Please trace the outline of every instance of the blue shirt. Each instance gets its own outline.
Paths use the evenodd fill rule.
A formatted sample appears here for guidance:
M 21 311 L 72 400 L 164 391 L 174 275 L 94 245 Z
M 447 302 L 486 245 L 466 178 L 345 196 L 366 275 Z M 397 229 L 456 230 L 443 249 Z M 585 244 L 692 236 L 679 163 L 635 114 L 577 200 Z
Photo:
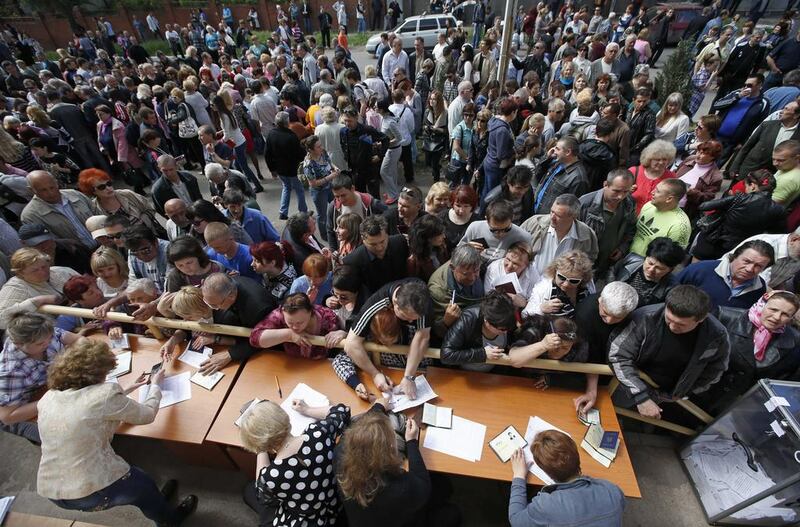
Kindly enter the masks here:
M 314 305 L 323 305 L 326 298 L 332 294 L 332 273 L 328 273 L 326 280 L 319 286 L 319 289 L 314 301 Z M 295 279 L 292 283 L 288 294 L 301 293 L 308 293 L 311 283 L 306 274 Z
M 210 247 L 205 248 L 207 253 L 211 259 L 220 263 L 230 269 L 237 271 L 241 276 L 245 276 L 254 280 L 260 283 L 263 277 L 257 273 L 252 268 L 252 257 L 247 246 L 243 244 L 237 243 L 238 248 L 234 256 L 229 260 L 224 254 L 218 253 Z
M 800 89 L 796 86 L 778 86 L 765 91 L 764 96 L 770 103 L 770 112 L 781 110 L 790 102 L 796 99 L 799 94 L 800 96 Z
M 512 527 L 535 527 L 577 525 L 588 527 L 618 527 L 622 525 L 622 518 L 625 501 L 624 495 L 619 487 L 607 481 L 586 476 L 581 476 L 572 481 L 545 486 L 528 504 L 526 481 L 520 478 L 513 478 L 509 506 L 509 522 Z
M 748 309 L 757 301 L 766 290 L 765 285 L 759 276 L 752 281 L 732 289 L 729 276 L 724 279 L 717 273 L 716 269 L 721 260 L 708 260 L 691 264 L 676 276 L 677 283 L 694 285 L 707 293 L 712 301 L 712 312 L 719 307 L 731 307 L 743 309 Z M 759 283 L 761 287 L 753 287 Z
M 729 110 L 721 124 L 718 134 L 719 136 L 729 138 L 734 136 L 743 119 L 751 107 L 759 101 L 761 97 L 745 97 L 738 100 Z
M 244 206 L 242 216 L 240 223 L 242 227 L 252 239 L 254 243 L 260 243 L 266 241 L 271 241 L 276 242 L 280 240 L 280 235 L 271 223 L 268 218 L 258 211 Z M 231 215 L 226 209 L 225 215 L 233 220 Z

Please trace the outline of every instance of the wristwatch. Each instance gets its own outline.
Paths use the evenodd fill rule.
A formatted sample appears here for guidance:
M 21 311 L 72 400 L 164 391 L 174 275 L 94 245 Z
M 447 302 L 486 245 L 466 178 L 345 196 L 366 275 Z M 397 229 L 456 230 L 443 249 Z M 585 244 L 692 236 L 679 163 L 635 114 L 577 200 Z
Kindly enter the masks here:
M 406 375 L 404 375 L 404 379 L 408 380 L 412 382 L 414 382 L 414 376 Z

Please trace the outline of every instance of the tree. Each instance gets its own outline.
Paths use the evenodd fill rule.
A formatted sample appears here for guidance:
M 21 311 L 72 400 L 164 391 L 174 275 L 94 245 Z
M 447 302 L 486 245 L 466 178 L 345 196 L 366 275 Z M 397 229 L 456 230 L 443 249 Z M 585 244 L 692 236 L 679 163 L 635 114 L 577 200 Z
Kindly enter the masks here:
M 693 43 L 689 39 L 680 41 L 675 51 L 667 60 L 663 68 L 656 77 L 655 82 L 655 88 L 657 92 L 659 105 L 663 106 L 667 97 L 672 93 L 677 92 L 683 96 L 684 104 L 684 111 L 687 111 L 692 93 L 691 79 L 692 75 L 692 63 L 694 57 L 692 47 Z

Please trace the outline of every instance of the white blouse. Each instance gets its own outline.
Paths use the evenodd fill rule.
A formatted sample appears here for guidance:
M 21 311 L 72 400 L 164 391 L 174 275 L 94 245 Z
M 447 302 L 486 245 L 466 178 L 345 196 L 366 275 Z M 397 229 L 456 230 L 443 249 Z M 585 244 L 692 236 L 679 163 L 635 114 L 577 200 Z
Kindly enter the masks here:
M 677 137 L 689 130 L 690 120 L 688 116 L 682 113 L 678 114 L 680 115 L 671 118 L 665 123 L 663 127 L 656 127 L 655 132 L 655 138 L 664 140 L 673 143 L 677 138 Z

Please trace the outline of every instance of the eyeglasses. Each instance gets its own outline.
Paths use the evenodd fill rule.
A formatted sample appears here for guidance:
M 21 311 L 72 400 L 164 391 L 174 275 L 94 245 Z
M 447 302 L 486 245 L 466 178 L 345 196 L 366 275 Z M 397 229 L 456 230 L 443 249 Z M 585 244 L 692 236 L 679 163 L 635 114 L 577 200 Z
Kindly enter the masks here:
M 507 233 L 511 231 L 513 226 L 509 225 L 508 227 L 502 228 L 491 228 L 490 226 L 489 230 L 492 234 L 503 233 Z
M 104 190 L 108 188 L 113 188 L 113 184 L 110 182 L 105 182 L 107 183 L 102 183 L 94 187 L 95 191 L 100 191 Z
M 563 282 L 566 282 L 573 285 L 579 285 L 584 280 L 581 278 L 569 278 L 565 276 L 559 272 L 556 272 L 556 275 L 557 279 Z
M 743 86 L 746 88 L 750 88 L 752 89 L 755 85 L 751 83 L 747 83 Z
M 146 245 L 134 250 L 129 251 L 133 254 L 144 255 L 152 253 L 153 249 L 154 248 L 150 245 Z
M 196 220 L 192 220 L 192 225 L 197 226 L 199 226 L 205 222 L 207 220 L 201 219 L 194 219 Z

